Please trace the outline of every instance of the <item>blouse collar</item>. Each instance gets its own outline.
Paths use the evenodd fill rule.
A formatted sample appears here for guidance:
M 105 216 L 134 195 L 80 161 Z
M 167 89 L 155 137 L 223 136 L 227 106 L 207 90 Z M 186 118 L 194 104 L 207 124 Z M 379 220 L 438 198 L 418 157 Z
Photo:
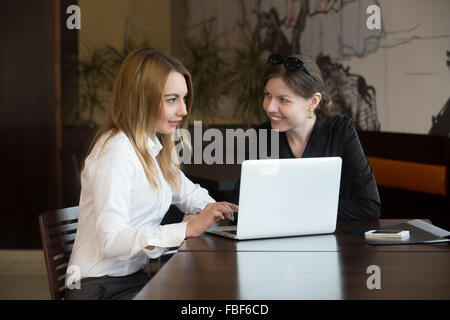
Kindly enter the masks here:
M 151 156 L 155 158 L 158 155 L 162 148 L 162 146 L 157 136 L 155 135 L 153 139 L 149 137 L 148 140 L 148 146 Z

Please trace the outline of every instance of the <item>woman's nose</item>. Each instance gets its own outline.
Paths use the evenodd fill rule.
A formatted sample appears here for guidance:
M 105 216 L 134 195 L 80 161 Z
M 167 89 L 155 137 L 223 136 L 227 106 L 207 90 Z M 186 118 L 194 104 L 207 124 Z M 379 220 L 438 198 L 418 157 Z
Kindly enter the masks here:
M 186 116 L 187 114 L 187 108 L 186 104 L 184 100 L 183 99 L 179 106 L 177 110 L 177 115 L 180 116 Z
M 269 113 L 273 113 L 277 112 L 278 109 L 275 102 L 271 99 L 267 99 L 267 101 L 265 101 L 265 108 L 263 108 Z

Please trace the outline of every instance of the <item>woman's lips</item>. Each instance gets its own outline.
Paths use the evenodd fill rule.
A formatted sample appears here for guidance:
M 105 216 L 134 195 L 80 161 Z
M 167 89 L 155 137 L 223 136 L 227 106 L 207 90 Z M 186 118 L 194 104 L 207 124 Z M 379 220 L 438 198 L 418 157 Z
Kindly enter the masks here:
M 173 127 L 176 127 L 179 123 L 181 121 L 169 121 L 169 125 Z
M 270 116 L 269 117 L 272 123 L 280 123 L 283 119 L 284 121 L 284 117 L 280 117 Z

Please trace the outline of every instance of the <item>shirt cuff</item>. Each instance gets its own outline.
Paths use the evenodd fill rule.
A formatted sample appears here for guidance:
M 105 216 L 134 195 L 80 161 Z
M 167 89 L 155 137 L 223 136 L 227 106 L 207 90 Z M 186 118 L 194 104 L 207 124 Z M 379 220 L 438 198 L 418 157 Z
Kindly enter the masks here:
M 212 201 L 209 201 L 199 205 L 194 206 L 190 211 L 189 213 L 194 215 L 198 215 L 209 203 L 214 203 L 216 202 L 213 198 Z
M 165 242 L 159 246 L 155 246 L 155 248 L 150 250 L 144 247 L 142 250 L 150 259 L 154 259 L 161 256 L 172 247 L 180 247 L 186 237 L 186 232 L 187 222 L 168 224 L 160 227 L 162 232 L 163 236 L 167 241 L 163 241 Z
M 182 222 L 180 223 L 170 224 L 159 227 L 159 241 L 152 239 L 151 243 L 147 243 L 147 240 L 143 244 L 144 248 L 142 250 L 149 258 L 153 259 L 157 258 L 162 255 L 172 247 L 180 247 L 186 236 L 187 222 Z M 146 246 L 154 246 L 154 249 L 146 249 Z M 148 236 L 151 237 L 151 235 Z
M 144 248 L 143 251 L 150 259 L 155 259 L 159 257 L 164 254 L 164 252 L 168 251 L 169 250 L 168 248 L 156 247 L 155 248 L 151 250 Z
M 161 230 L 161 232 L 165 234 L 165 238 L 167 239 L 167 247 L 176 247 L 180 246 L 186 237 L 187 222 L 180 222 L 182 223 L 167 224 L 169 225 L 160 226 Z
M 193 209 L 189 211 L 191 212 L 186 213 L 186 215 L 190 214 L 191 215 L 196 215 L 201 214 L 199 213 L 203 210 L 202 209 L 196 208 Z

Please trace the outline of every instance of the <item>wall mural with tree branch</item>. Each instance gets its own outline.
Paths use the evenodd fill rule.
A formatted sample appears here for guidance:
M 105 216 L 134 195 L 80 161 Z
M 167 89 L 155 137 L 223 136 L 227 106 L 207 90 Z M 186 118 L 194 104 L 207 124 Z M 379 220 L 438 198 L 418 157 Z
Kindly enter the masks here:
M 252 57 L 264 61 L 269 53 L 276 52 L 287 55 L 302 54 L 315 58 L 324 75 L 327 90 L 332 98 L 334 111 L 352 118 L 360 130 L 439 134 L 448 136 L 450 125 L 448 93 L 450 78 L 436 62 L 443 52 L 437 49 L 450 45 L 450 23 L 443 12 L 449 12 L 450 2 L 438 0 L 431 3 L 424 0 L 399 0 L 394 2 L 383 0 L 243 0 L 228 1 L 209 0 L 185 0 L 186 13 L 187 36 L 195 38 L 201 31 L 202 21 L 215 21 L 213 31 L 218 36 L 223 58 L 231 64 L 236 51 L 245 51 L 249 44 L 257 46 L 259 54 Z M 228 106 L 217 107 L 217 114 L 229 113 L 229 118 L 236 117 L 242 108 L 242 96 L 239 103 L 229 99 L 230 92 L 239 92 L 239 87 L 226 92 Z M 261 122 L 260 114 L 242 112 L 243 117 L 255 117 L 245 122 Z M 380 23 L 378 27 L 371 27 L 370 21 L 377 13 L 373 8 L 378 9 Z M 259 97 L 253 92 L 245 98 L 259 101 Z M 430 119 L 433 127 L 442 129 L 430 129 Z M 427 100 L 425 92 L 432 98 Z M 436 86 L 429 85 L 436 80 Z M 236 105 L 238 110 L 230 111 Z

